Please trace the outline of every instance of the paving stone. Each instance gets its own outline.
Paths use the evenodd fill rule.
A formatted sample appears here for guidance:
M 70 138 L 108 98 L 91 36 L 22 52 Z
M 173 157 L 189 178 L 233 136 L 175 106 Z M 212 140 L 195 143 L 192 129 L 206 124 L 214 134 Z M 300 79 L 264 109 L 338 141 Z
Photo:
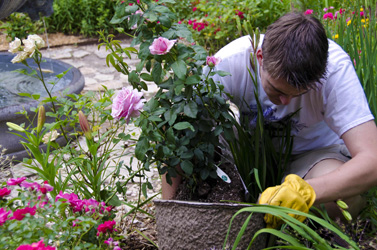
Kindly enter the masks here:
M 78 58 L 82 58 L 88 55 L 89 55 L 91 54 L 87 51 L 81 50 L 77 50 L 79 51 L 74 51 L 73 53 L 73 57 Z
M 97 74 L 93 77 L 96 79 L 100 81 L 110 81 L 114 79 L 114 75 L 112 74 Z

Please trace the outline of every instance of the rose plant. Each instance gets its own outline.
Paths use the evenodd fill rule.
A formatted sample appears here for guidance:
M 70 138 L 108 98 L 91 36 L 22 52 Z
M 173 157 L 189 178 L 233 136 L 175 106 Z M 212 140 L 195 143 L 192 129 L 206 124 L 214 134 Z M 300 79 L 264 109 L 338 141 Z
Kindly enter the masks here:
M 204 48 L 193 44 L 192 34 L 185 24 L 178 23 L 177 17 L 172 10 L 175 1 L 171 0 L 150 1 L 146 0 L 135 1 L 132 0 L 120 3 L 113 18 L 112 23 L 124 24 L 131 27 L 137 24 L 136 35 L 133 40 L 131 46 L 139 46 L 138 57 L 141 61 L 132 72 L 120 72 L 128 74 L 128 78 L 133 87 L 139 90 L 148 88 L 146 82 L 154 82 L 158 88 L 157 93 L 144 105 L 144 109 L 136 123 L 141 129 L 141 134 L 136 145 L 135 156 L 144 163 L 145 169 L 149 169 L 152 164 L 156 164 L 160 174 L 166 174 L 167 181 L 171 184 L 171 178 L 177 176 L 178 172 L 176 167 L 180 166 L 182 170 L 181 174 L 194 191 L 198 183 L 213 178 L 218 178 L 216 171 L 219 164 L 215 159 L 217 148 L 222 147 L 219 142 L 219 135 L 232 136 L 232 127 L 234 120 L 228 104 L 223 97 L 223 86 L 219 85 L 212 80 L 211 76 L 215 74 L 225 76 L 227 72 L 213 72 L 213 65 L 218 62 L 213 58 L 208 59 L 210 70 L 204 75 L 203 68 L 206 64 L 208 54 Z M 102 37 L 103 43 L 112 52 L 109 56 L 116 59 L 111 62 L 115 67 L 121 69 L 127 67 L 120 67 L 124 62 L 120 60 L 123 50 L 118 48 L 111 42 Z M 142 11 L 143 14 L 135 15 L 136 11 Z

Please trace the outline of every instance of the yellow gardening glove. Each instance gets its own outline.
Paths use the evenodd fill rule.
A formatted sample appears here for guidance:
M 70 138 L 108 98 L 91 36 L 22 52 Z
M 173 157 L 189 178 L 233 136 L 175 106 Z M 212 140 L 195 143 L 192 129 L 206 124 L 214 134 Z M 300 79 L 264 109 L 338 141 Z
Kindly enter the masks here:
M 290 208 L 304 212 L 308 213 L 309 209 L 313 204 L 315 200 L 316 196 L 313 188 L 305 181 L 300 177 L 291 173 L 290 175 L 286 176 L 285 181 L 281 185 L 273 187 L 267 188 L 261 195 L 259 200 L 259 204 L 265 204 L 285 207 Z M 276 228 L 282 224 L 282 222 L 280 218 L 273 216 L 267 213 L 264 218 L 268 228 Z M 307 217 L 293 214 L 289 214 L 293 217 L 297 219 L 302 222 Z

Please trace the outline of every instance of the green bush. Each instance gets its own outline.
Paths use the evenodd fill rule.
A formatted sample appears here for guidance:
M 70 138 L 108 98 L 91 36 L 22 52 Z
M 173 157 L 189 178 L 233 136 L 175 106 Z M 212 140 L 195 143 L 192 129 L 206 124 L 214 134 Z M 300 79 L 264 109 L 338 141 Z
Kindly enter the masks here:
M 49 32 L 62 32 L 72 34 L 81 34 L 87 36 L 93 36 L 97 35 L 97 31 L 102 30 L 106 33 L 110 33 L 114 29 L 114 25 L 109 24 L 114 13 L 114 9 L 117 3 L 117 0 L 55 0 L 53 4 L 54 13 L 50 17 L 45 19 L 48 21 Z
M 43 24 L 42 21 L 32 21 L 28 15 L 29 14 L 19 13 L 15 12 L 17 13 L 13 13 L 1 24 L 0 29 L 4 29 L 3 33 L 6 34 L 8 40 L 11 41 L 15 39 L 15 37 L 19 38 L 21 40 L 25 38 L 30 34 L 40 33 L 44 32 Z

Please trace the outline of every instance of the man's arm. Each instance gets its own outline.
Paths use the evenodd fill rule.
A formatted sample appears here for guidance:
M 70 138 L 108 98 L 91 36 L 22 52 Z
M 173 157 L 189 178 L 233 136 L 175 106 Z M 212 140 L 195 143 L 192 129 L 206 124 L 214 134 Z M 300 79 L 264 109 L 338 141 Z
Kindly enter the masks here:
M 334 201 L 338 199 L 343 199 L 361 194 L 377 184 L 377 128 L 374 121 L 369 121 L 353 128 L 344 133 L 342 137 L 346 145 L 352 156 L 352 159 L 342 165 L 338 168 L 331 172 L 322 176 L 316 178 L 305 180 L 314 188 L 316 195 L 316 199 L 315 204 L 319 204 Z

